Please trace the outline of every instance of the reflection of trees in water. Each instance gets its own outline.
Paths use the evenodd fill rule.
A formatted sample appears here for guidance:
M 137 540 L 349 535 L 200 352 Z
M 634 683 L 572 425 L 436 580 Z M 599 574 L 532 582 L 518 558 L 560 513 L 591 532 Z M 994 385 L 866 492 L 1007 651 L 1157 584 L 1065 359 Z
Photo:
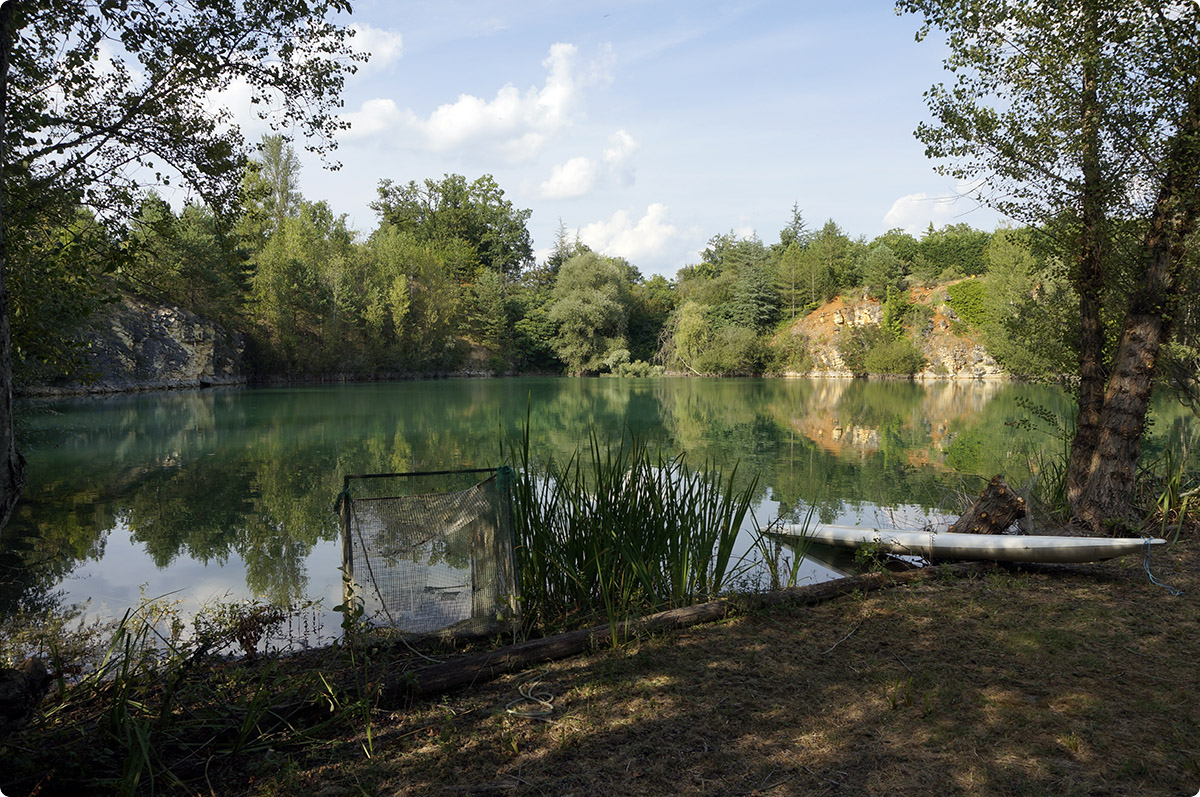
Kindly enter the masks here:
M 591 428 L 606 442 L 632 429 L 653 450 L 686 454 L 693 468 L 709 462 L 726 469 L 738 461 L 740 478 L 760 477 L 760 500 L 769 493 L 786 508 L 817 502 L 822 520 L 830 520 L 851 502 L 938 507 L 950 491 L 1000 472 L 1016 484 L 1030 473 L 1035 452 L 1055 452 L 1058 446 L 1047 432 L 1007 425 L 1031 414 L 1022 401 L 1063 414 L 1070 401 L 1054 389 L 1009 384 L 878 382 L 855 380 L 655 379 L 640 380 L 547 378 L 396 383 L 338 388 L 193 392 L 51 402 L 57 414 L 29 413 L 23 425 L 32 481 L 0 543 L 0 610 L 43 594 L 81 562 L 101 556 L 107 534 L 122 519 L 160 567 L 183 555 L 207 562 L 242 556 L 249 589 L 284 602 L 303 595 L 307 579 L 303 562 L 315 544 L 339 534 L 332 504 L 344 474 L 498 466 L 501 428 L 514 435 L 530 417 L 534 459 L 567 456 L 585 445 Z M 1161 452 L 1166 437 L 1193 435 L 1190 414 L 1166 402 L 1146 444 L 1148 456 Z

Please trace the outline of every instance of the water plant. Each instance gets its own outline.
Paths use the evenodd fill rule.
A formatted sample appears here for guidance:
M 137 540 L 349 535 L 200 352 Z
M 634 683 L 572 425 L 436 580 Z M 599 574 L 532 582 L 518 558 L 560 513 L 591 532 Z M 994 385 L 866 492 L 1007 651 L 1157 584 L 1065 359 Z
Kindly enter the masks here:
M 529 456 L 528 425 L 523 438 L 509 441 L 507 454 L 514 464 L 513 513 L 517 566 L 523 596 L 526 628 L 563 628 L 605 618 L 611 623 L 635 615 L 709 599 L 721 592 L 737 563 L 733 559 L 733 545 L 750 507 L 757 480 L 753 477 L 739 487 L 736 466 L 723 475 L 716 467 L 689 468 L 684 457 L 653 453 L 631 432 L 613 444 L 603 445 L 595 431 L 590 432 L 586 448 L 565 459 L 534 463 Z

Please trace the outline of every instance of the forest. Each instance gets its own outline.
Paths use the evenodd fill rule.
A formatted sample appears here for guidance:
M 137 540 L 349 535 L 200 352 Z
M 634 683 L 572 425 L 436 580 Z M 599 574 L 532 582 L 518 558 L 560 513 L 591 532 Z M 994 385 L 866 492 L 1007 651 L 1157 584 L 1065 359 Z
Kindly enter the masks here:
M 245 342 L 248 371 L 257 378 L 382 377 L 462 372 L 510 373 L 759 375 L 808 372 L 812 366 L 804 336 L 783 334 L 795 320 L 837 296 L 877 299 L 882 305 L 882 323 L 854 328 L 839 343 L 842 358 L 855 373 L 911 375 L 924 365 L 918 346 L 931 327 L 928 308 L 913 302 L 910 289 L 944 285 L 956 325 L 973 333 L 1007 372 L 1019 378 L 1051 380 L 1072 369 L 1079 304 L 1065 266 L 1040 231 L 1030 227 L 980 231 L 962 223 L 927 229 L 919 238 L 896 228 L 869 240 L 852 236 L 831 219 L 811 227 L 797 206 L 775 241 L 715 233 L 695 262 L 680 269 L 673 279 L 643 276 L 635 263 L 594 252 L 560 223 L 555 247 L 544 262 L 536 262 L 527 223 L 531 212 L 515 207 L 492 177 L 451 175 L 403 183 L 381 179 L 374 203 L 379 225 L 367 235 L 353 229 L 323 201 L 310 201 L 299 191 L 299 159 L 283 136 L 267 135 L 246 167 L 235 211 L 220 214 L 192 201 L 177 209 L 156 193 L 144 193 L 129 223 L 115 232 L 85 208 L 66 201 L 45 208 L 10 238 L 13 355 L 17 386 L 88 380 L 89 324 L 122 295 L 178 307 L 215 321 Z M 1189 367 L 1195 361 L 1197 315 L 1189 302 L 1182 308 L 1170 359 Z M 1195 285 L 1197 270 L 1192 256 L 1186 278 Z

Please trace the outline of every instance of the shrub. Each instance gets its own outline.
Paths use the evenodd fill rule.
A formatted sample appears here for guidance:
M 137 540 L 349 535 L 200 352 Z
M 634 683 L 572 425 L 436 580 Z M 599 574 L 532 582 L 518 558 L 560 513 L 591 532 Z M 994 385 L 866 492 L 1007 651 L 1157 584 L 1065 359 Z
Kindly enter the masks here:
M 808 348 L 808 341 L 807 336 L 785 332 L 777 338 L 770 352 L 770 360 L 769 371 L 776 374 L 789 373 L 805 373 L 811 371 L 813 367 L 813 361 Z
M 711 344 L 697 360 L 697 370 L 705 373 L 723 375 L 741 375 L 762 373 L 767 348 L 752 328 L 737 326 L 725 326 L 715 331 Z
M 911 376 L 923 368 L 926 361 L 924 357 L 907 338 L 880 341 L 865 354 L 864 363 L 866 372 L 871 374 Z
M 611 371 L 611 375 L 618 377 L 655 377 L 664 375 L 664 367 L 660 365 L 654 365 L 642 360 L 634 360 L 636 361 L 621 363 Z
M 880 327 L 873 326 L 855 326 L 845 330 L 838 336 L 837 349 L 847 369 L 856 374 L 863 374 L 868 373 L 866 358 L 867 354 L 880 343 L 890 337 L 889 333 Z
M 988 314 L 986 308 L 986 291 L 982 281 L 975 279 L 970 279 L 947 286 L 948 303 L 963 321 L 975 327 L 981 327 L 988 319 Z

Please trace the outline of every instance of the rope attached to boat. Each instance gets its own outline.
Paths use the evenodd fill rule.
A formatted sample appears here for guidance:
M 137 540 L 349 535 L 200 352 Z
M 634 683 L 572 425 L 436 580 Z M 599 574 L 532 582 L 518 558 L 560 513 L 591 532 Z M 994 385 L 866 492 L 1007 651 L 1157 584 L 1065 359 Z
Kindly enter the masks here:
M 1168 590 L 1173 597 L 1178 597 L 1183 595 L 1183 590 L 1176 588 L 1157 579 L 1150 570 L 1150 561 L 1152 538 L 1147 538 L 1145 542 L 1144 567 L 1150 582 L 1155 585 L 1162 587 Z

